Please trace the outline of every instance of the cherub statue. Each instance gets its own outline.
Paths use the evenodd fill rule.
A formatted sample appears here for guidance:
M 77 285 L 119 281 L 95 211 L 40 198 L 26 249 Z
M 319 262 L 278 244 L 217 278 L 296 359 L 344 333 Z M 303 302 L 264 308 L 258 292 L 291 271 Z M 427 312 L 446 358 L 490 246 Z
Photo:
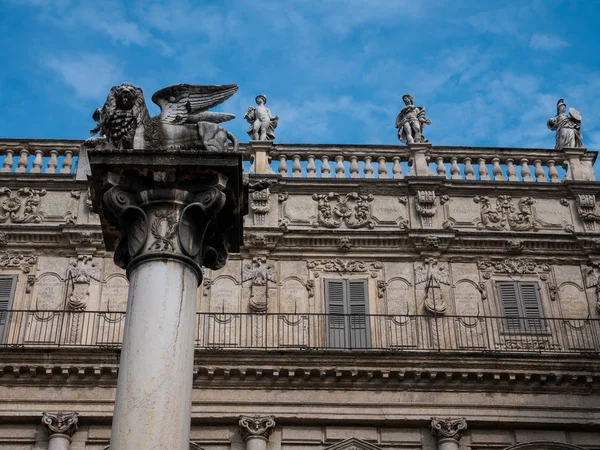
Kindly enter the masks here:
M 426 125 L 431 124 L 431 121 L 425 117 L 425 107 L 417 107 L 413 105 L 413 97 L 409 94 L 405 94 L 402 98 L 406 106 L 400 111 L 396 119 L 396 124 L 395 126 L 398 130 L 398 140 L 407 144 L 428 142 L 422 133 L 422 128 Z
M 91 135 L 99 133 L 100 137 L 87 139 L 86 145 L 90 147 L 102 146 L 109 148 L 142 150 L 146 149 L 195 148 L 199 147 L 211 151 L 228 151 L 228 138 L 237 148 L 237 142 L 234 136 L 216 124 L 234 119 L 234 114 L 206 111 L 223 102 L 234 94 L 238 89 L 237 85 L 224 85 L 220 86 L 180 84 L 166 87 L 154 93 L 151 100 L 161 108 L 161 114 L 152 118 L 147 109 L 142 90 L 128 82 L 112 88 L 103 107 L 97 109 L 92 116 L 97 125 L 91 131 Z
M 275 139 L 274 131 L 278 124 L 279 117 L 277 116 L 272 117 L 270 109 L 266 107 L 267 98 L 265 94 L 260 94 L 255 99 L 257 106 L 255 107 L 249 106 L 244 116 L 245 120 L 251 125 L 247 131 L 252 140 L 266 141 Z
M 556 138 L 555 149 L 561 149 L 567 147 L 584 147 L 580 130 L 581 124 L 581 115 L 575 108 L 569 108 L 569 113 L 566 115 L 566 105 L 563 98 L 560 98 L 557 103 L 557 115 L 547 120 L 547 127 L 551 130 L 556 132 Z

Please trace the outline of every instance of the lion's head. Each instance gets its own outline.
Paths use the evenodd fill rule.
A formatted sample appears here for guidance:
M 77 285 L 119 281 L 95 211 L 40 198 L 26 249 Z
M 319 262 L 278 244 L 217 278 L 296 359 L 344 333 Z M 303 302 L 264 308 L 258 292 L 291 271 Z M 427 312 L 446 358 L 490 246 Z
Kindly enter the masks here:
M 93 118 L 98 122 L 98 126 L 93 131 L 97 129 L 101 135 L 105 135 L 108 141 L 117 148 L 133 148 L 133 141 L 137 128 L 143 124 L 149 117 L 142 89 L 139 88 L 129 83 L 124 83 L 119 86 L 112 87 L 107 97 L 107 99 L 102 109 L 95 112 Z

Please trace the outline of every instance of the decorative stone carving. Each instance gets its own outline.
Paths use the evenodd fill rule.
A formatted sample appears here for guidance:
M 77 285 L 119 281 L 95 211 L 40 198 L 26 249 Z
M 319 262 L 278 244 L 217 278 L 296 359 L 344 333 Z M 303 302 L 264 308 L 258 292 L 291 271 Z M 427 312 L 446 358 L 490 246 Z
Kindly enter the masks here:
M 396 119 L 395 127 L 398 129 L 398 139 L 402 142 L 408 144 L 428 142 L 426 138 L 422 135 L 423 126 L 431 124 L 431 120 L 425 117 L 425 107 L 417 107 L 413 105 L 413 97 L 409 94 L 405 94 L 402 98 L 405 106 L 399 113 Z
M 432 433 L 439 441 L 445 439 L 452 439 L 458 443 L 467 427 L 467 423 L 465 418 L 441 418 L 431 417 L 431 427 Z
M 433 221 L 433 217 L 437 212 L 437 207 L 439 200 L 437 199 L 435 191 L 431 190 L 419 190 L 415 199 L 415 208 L 421 219 L 422 227 L 427 228 L 432 227 Z
M 434 314 L 443 314 L 447 308 L 447 306 L 442 294 L 441 288 L 441 284 L 450 285 L 448 268 L 444 266 L 438 266 L 438 261 L 433 258 L 429 258 L 422 264 L 417 266 L 415 270 L 415 285 L 425 283 L 425 306 L 428 311 Z
M 596 202 L 596 198 L 594 194 L 579 194 L 576 196 L 577 212 L 583 223 L 585 231 L 590 232 L 596 231 L 596 223 L 600 221 L 600 214 L 597 210 Z
M 276 273 L 273 264 L 269 263 L 265 257 L 254 257 L 251 262 L 244 265 L 243 270 L 243 281 L 251 281 L 250 285 L 251 293 L 249 301 L 251 310 L 258 312 L 266 312 L 268 307 L 268 300 L 267 296 L 268 282 L 276 282 Z
M 3 232 L 0 232 L 0 246 L 4 246 L 7 245 L 8 241 L 8 234 Z
M 377 283 L 377 288 L 378 298 L 384 298 L 384 295 L 387 289 L 387 285 L 385 281 L 383 280 L 378 280 Z
M 487 260 L 478 262 L 478 269 L 483 272 L 484 278 L 489 279 L 492 273 L 506 274 L 513 275 L 534 274 L 539 275 L 542 280 L 547 280 L 550 267 L 548 264 L 539 264 L 532 260 L 519 258 L 496 261 Z
M 247 132 L 251 139 L 257 141 L 271 141 L 275 139 L 274 131 L 278 124 L 279 116 L 272 116 L 270 109 L 266 107 L 267 98 L 265 94 L 259 94 L 255 99 L 257 106 L 255 107 L 249 106 L 244 116 L 244 118 L 250 125 Z
M 266 216 L 269 212 L 271 208 L 270 193 L 269 188 L 266 189 L 252 192 L 250 195 L 250 207 L 253 212 L 253 223 L 256 225 L 264 225 L 265 223 Z
M 25 293 L 31 293 L 32 289 L 36 282 L 36 278 L 35 275 L 28 275 L 27 278 Z
M 37 262 L 37 257 L 33 255 L 25 254 L 14 252 L 2 251 L 0 254 L 0 269 L 7 268 L 19 268 L 25 273 L 29 273 L 31 269 Z
M 73 311 L 85 311 L 89 294 L 89 286 L 92 279 L 98 281 L 99 269 L 92 261 L 92 256 L 88 255 L 79 255 L 77 261 L 71 262 L 68 271 L 68 277 L 72 284 L 72 291 L 68 301 L 68 308 Z
M 375 223 L 372 217 L 370 203 L 375 197 L 371 194 L 360 194 L 353 192 L 343 196 L 337 193 L 321 194 L 313 194 L 313 199 L 318 202 L 318 214 L 317 219 L 311 224 L 315 227 L 320 225 L 329 228 L 339 228 L 342 224 L 351 229 L 356 229 L 366 227 L 371 228 L 375 228 Z
M 212 280 L 208 278 L 204 278 L 202 285 L 203 289 L 203 294 L 206 298 L 207 297 L 210 295 L 212 284 Z
M 312 260 L 307 262 L 307 268 L 314 270 L 321 270 L 327 272 L 365 272 L 368 270 L 366 262 L 355 260 L 344 261 L 338 258 L 331 260 Z
M 580 113 L 574 108 L 569 108 L 569 114 L 566 113 L 566 105 L 563 98 L 560 98 L 557 103 L 557 115 L 547 120 L 547 127 L 551 130 L 556 132 L 556 138 L 555 147 L 556 149 L 584 147 L 582 140 L 581 130 L 580 132 L 582 118 Z
M 39 210 L 41 198 L 47 194 L 45 189 L 38 190 L 29 188 L 21 188 L 14 192 L 10 188 L 2 187 L 0 190 L 0 223 L 5 223 L 9 222 L 16 223 L 39 223 L 43 221 L 44 215 Z
M 315 290 L 315 284 L 314 280 L 307 280 L 305 284 L 306 290 L 307 288 L 308 298 L 314 298 Z
M 477 229 L 502 230 L 523 231 L 538 230 L 531 207 L 536 202 L 530 197 L 522 197 L 518 203 L 518 209 L 514 206 L 511 197 L 506 195 L 497 196 L 496 203 L 496 209 L 492 208 L 490 198 L 486 196 L 478 196 L 474 197 L 473 201 L 481 205 L 481 220 L 477 225 Z
M 506 241 L 506 246 L 507 250 L 511 253 L 521 253 L 524 249 L 524 245 L 523 241 L 514 239 L 511 239 Z
M 245 234 L 244 239 L 245 237 L 245 244 L 247 247 L 266 248 L 267 246 L 267 239 L 265 235 L 259 234 Z
M 423 238 L 423 242 L 426 248 L 431 249 L 438 249 L 440 246 L 440 241 L 438 237 L 434 236 L 426 236 Z
M 54 414 L 44 412 L 42 415 L 42 423 L 47 427 L 49 435 L 58 434 L 62 434 L 71 438 L 78 428 L 78 413 L 72 412 L 61 412 Z
M 233 119 L 235 115 L 224 113 L 206 111 L 228 99 L 238 90 L 237 85 L 228 85 L 218 86 L 182 84 L 165 87 L 154 93 L 151 100 L 161 108 L 161 113 L 155 117 L 151 117 L 146 107 L 143 91 L 127 82 L 112 88 L 103 107 L 96 110 L 92 116 L 98 125 L 90 132 L 92 136 L 98 133 L 100 137 L 87 139 L 86 146 L 95 148 L 140 149 L 200 148 L 209 151 L 228 151 L 228 139 L 232 141 L 237 151 L 237 141 L 233 135 L 216 124 Z
M 596 307 L 599 313 L 600 311 L 600 264 L 596 263 L 592 263 L 589 267 L 584 268 L 585 278 L 585 284 L 586 288 L 594 288 L 596 296 Z
M 348 237 L 340 237 L 338 241 L 338 248 L 342 251 L 347 251 L 351 250 L 352 244 L 352 239 Z
M 258 416 L 241 416 L 239 422 L 240 431 L 243 438 L 245 440 L 252 438 L 261 438 L 267 442 L 275 426 L 274 416 L 268 416 L 264 417 Z

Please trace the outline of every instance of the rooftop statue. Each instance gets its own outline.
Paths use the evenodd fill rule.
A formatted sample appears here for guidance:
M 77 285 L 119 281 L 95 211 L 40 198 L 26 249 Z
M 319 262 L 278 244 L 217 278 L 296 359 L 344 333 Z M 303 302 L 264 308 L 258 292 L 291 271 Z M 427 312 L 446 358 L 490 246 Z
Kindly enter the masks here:
M 400 111 L 396 119 L 396 123 L 395 127 L 398 129 L 398 140 L 407 144 L 428 142 L 426 138 L 422 135 L 422 130 L 425 125 L 431 124 L 431 121 L 425 117 L 425 107 L 420 106 L 418 107 L 413 105 L 413 97 L 409 94 L 405 94 L 402 98 L 406 106 Z
M 566 105 L 563 98 L 560 98 L 557 103 L 557 115 L 547 120 L 547 127 L 551 130 L 556 132 L 556 140 L 555 149 L 561 149 L 567 147 L 569 148 L 584 147 L 580 130 L 582 117 L 580 113 L 574 108 L 569 108 L 569 113 L 566 115 Z
M 98 125 L 90 131 L 92 136 L 98 133 L 100 137 L 87 139 L 86 145 L 92 147 L 101 146 L 107 148 L 144 150 L 143 149 L 192 148 L 202 147 L 210 151 L 227 151 L 229 138 L 237 148 L 237 142 L 232 134 L 216 124 L 234 119 L 235 115 L 225 113 L 206 111 L 228 99 L 238 90 L 237 85 L 198 85 L 182 84 L 165 87 L 154 93 L 151 100 L 161 108 L 161 112 L 158 116 L 150 117 L 142 90 L 128 82 L 112 88 L 103 107 L 96 109 L 92 116 Z
M 275 139 L 274 131 L 278 124 L 279 117 L 277 116 L 272 117 L 270 109 L 266 107 L 267 98 L 265 94 L 260 94 L 255 99 L 257 106 L 255 107 L 249 106 L 244 116 L 244 117 L 250 126 L 247 132 L 252 140 L 271 141 Z

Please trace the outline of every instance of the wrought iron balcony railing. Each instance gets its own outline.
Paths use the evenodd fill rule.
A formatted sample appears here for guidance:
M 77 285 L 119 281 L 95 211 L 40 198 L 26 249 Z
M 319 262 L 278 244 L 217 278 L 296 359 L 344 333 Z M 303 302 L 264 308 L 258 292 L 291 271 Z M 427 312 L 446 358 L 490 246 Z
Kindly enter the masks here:
M 600 355 L 600 319 L 582 318 L 536 318 L 473 316 L 389 315 L 341 315 L 286 313 L 255 314 L 247 313 L 197 313 L 196 349 L 237 350 L 302 350 L 422 352 L 521 353 L 561 353 L 585 355 Z M 73 347 L 119 348 L 122 342 L 125 319 L 125 312 L 22 311 L 13 310 L 0 313 L 0 347 L 48 348 Z

